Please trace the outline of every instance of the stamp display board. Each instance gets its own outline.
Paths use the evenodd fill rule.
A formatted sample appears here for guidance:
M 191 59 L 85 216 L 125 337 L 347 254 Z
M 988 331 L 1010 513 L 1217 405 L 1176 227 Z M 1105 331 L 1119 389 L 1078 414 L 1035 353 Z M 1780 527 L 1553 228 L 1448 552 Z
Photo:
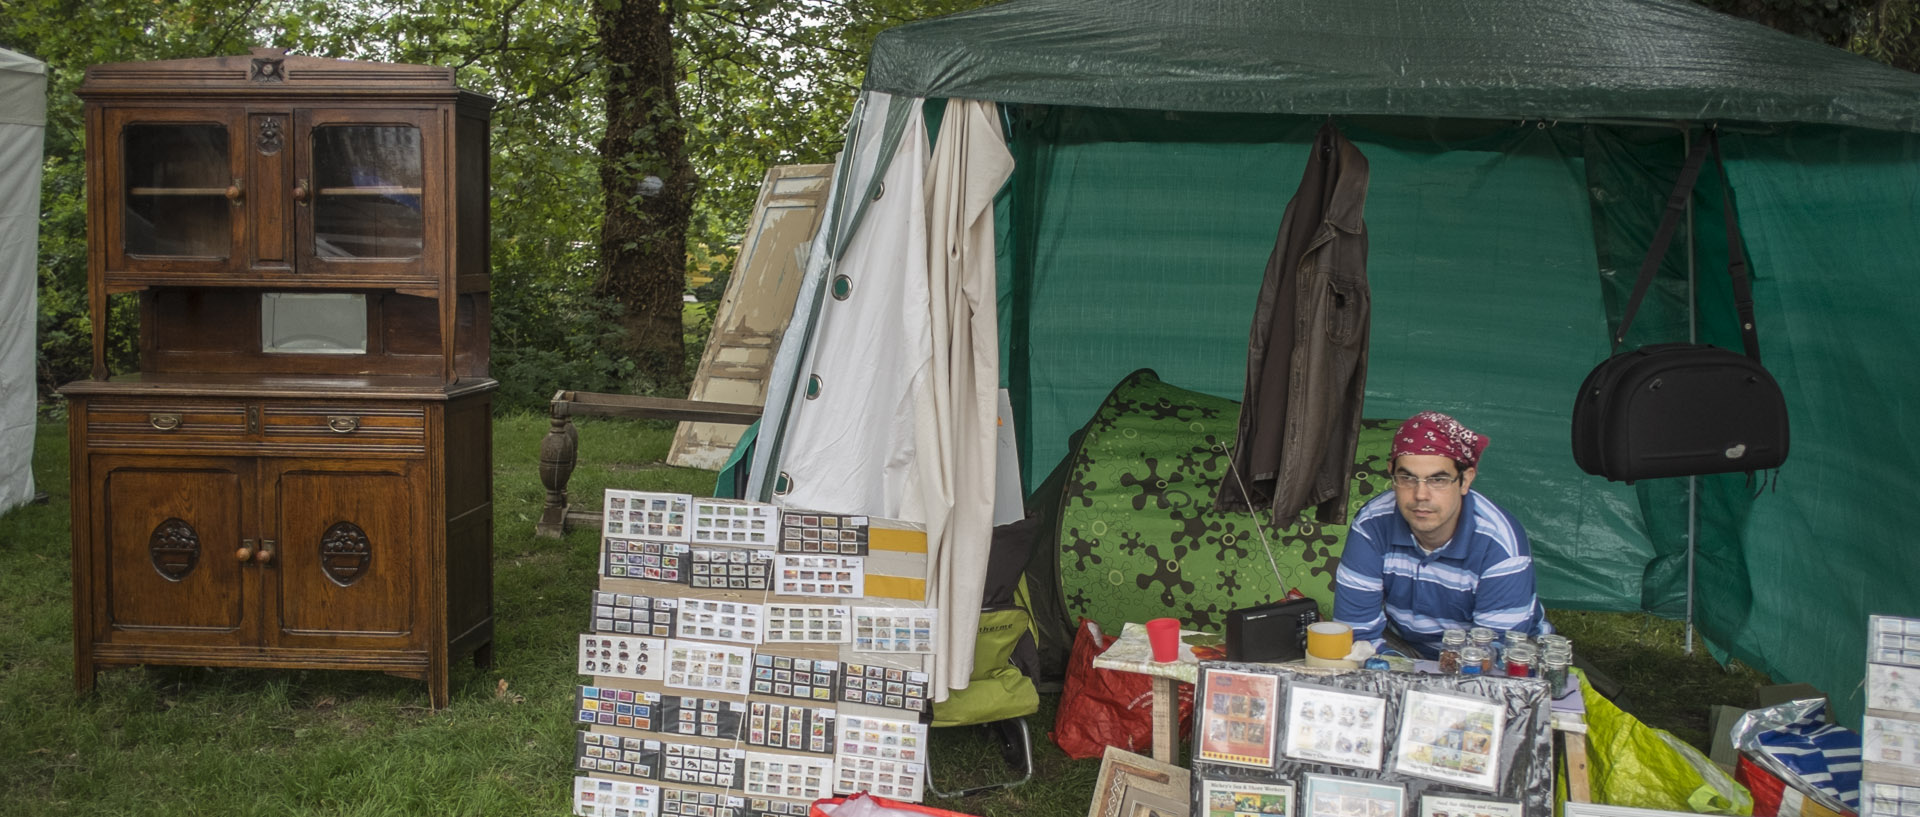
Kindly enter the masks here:
M 1272 787 L 1270 806 L 1291 806 L 1296 817 L 1353 817 L 1357 815 L 1401 815 L 1427 797 L 1505 804 L 1502 809 L 1534 817 L 1553 813 L 1553 760 L 1548 687 L 1543 679 L 1302 668 L 1289 665 L 1203 661 L 1195 691 L 1192 811 L 1222 811 L 1221 804 L 1203 798 L 1251 785 Z M 1250 788 L 1242 793 L 1265 804 L 1267 797 Z
M 683 543 L 664 542 L 610 537 L 604 541 L 601 573 L 603 577 L 638 579 L 668 583 L 684 583 L 689 547 Z
M 582 817 L 649 817 L 658 812 L 660 787 L 647 784 L 580 777 L 575 779 L 573 814 Z
M 612 537 L 630 537 L 659 541 L 688 542 L 691 531 L 689 523 L 692 500 L 689 495 L 616 490 L 608 489 L 603 500 L 603 534 Z
M 733 545 L 747 547 L 771 548 L 776 540 L 778 511 L 774 506 L 733 500 L 701 498 L 693 500 L 691 539 L 693 544 Z
M 677 599 L 669 597 L 658 597 L 636 594 L 595 591 L 593 630 L 600 633 L 632 634 L 657 638 L 671 638 L 674 634 L 674 624 L 678 603 Z
M 924 798 L 929 675 L 939 611 L 925 608 L 925 534 L 883 519 L 812 512 L 785 514 L 773 505 L 648 492 L 611 490 L 605 498 L 599 586 L 590 594 L 589 632 L 580 636 L 578 669 L 588 677 L 575 691 L 574 720 L 582 727 L 575 744 L 575 806 L 641 817 L 803 817 L 815 799 L 862 791 L 911 802 Z

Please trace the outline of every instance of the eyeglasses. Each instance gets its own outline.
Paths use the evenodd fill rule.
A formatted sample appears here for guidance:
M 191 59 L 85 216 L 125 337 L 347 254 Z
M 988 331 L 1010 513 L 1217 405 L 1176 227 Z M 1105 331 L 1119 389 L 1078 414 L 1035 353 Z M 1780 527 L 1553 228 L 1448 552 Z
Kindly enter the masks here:
M 1392 475 L 1393 482 L 1397 487 L 1405 489 L 1416 489 L 1423 483 L 1432 489 L 1441 490 L 1449 488 L 1459 480 L 1458 476 L 1451 474 L 1437 474 L 1423 478 L 1409 473 L 1400 472 Z

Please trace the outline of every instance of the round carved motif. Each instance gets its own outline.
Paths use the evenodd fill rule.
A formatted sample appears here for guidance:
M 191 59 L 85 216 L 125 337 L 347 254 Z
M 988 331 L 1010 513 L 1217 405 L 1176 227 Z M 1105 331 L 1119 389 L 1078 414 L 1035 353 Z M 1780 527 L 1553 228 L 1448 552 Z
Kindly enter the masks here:
M 354 523 L 342 521 L 333 525 L 322 536 L 320 542 L 320 562 L 323 572 L 338 585 L 347 586 L 358 580 L 365 572 L 371 560 L 371 549 L 370 542 L 364 531 Z
M 197 533 L 189 524 L 177 518 L 168 518 L 157 526 L 150 537 L 149 548 L 151 561 L 157 572 L 170 581 L 180 581 L 196 567 L 201 548 Z

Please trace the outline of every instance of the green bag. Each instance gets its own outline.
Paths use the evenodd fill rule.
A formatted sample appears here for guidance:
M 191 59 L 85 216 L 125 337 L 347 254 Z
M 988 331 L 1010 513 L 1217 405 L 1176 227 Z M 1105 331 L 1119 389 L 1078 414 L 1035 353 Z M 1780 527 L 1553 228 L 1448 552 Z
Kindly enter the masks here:
M 1752 815 L 1753 803 L 1750 792 L 1696 749 L 1661 729 L 1648 727 L 1601 696 L 1581 676 L 1580 685 L 1586 711 L 1590 783 L 1594 802 L 1610 805 L 1708 814 Z
M 986 723 L 1034 714 L 1038 709 L 1038 695 L 1034 682 L 1012 664 L 1011 657 L 1022 638 L 1033 639 L 1032 622 L 1026 610 L 1015 607 L 982 612 L 977 630 L 973 671 L 967 688 L 951 691 L 948 699 L 934 704 L 932 726 L 936 728 Z

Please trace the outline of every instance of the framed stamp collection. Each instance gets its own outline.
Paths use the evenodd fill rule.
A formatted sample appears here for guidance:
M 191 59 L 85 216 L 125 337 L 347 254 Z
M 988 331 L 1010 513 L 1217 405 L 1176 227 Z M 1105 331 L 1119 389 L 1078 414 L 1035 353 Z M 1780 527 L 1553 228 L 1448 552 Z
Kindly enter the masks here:
M 1203 661 L 1194 699 L 1193 786 L 1186 808 L 1197 817 L 1549 817 L 1553 809 L 1550 698 L 1543 679 L 1446 675 L 1310 668 L 1288 665 Z
M 604 498 L 598 587 L 592 592 L 588 628 L 579 637 L 578 670 L 589 679 L 575 690 L 575 814 L 629 817 L 804 817 L 813 800 L 860 791 L 917 803 L 926 795 L 926 732 L 932 709 L 930 668 L 940 613 L 925 606 L 925 534 L 864 516 L 784 509 L 772 505 L 678 494 L 609 489 Z M 876 572 L 888 580 L 869 596 L 868 578 Z

